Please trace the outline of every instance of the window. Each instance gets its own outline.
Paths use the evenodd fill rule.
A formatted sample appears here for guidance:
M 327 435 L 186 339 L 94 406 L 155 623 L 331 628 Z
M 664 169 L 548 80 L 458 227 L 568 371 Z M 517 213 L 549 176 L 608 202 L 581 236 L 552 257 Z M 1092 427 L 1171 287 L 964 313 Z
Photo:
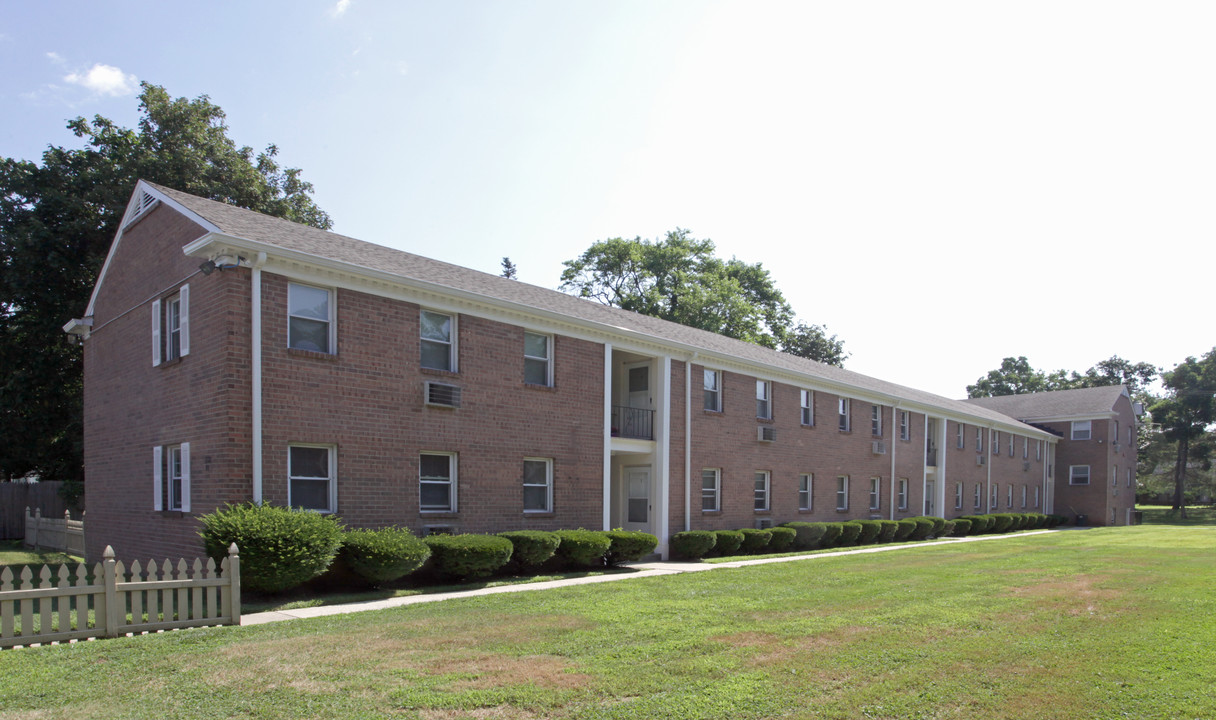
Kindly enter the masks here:
M 982 497 L 982 486 L 980 483 L 976 483 L 975 487 L 974 498 L 974 508 L 977 510 L 981 509 Z
M 1008 484 L 1007 487 L 1007 508 L 1013 508 L 1013 492 L 1014 488 L 1012 484 Z
M 421 367 L 456 372 L 454 336 L 453 329 L 454 322 L 452 316 L 422 309 L 420 317 L 421 355 Z
M 1117 419 L 1112 421 L 1113 423 L 1113 442 L 1118 443 L 1119 441 L 1119 423 Z
M 327 289 L 290 283 L 288 287 L 288 346 L 291 348 L 332 354 L 333 334 L 331 291 Z
M 1091 429 L 1092 421 L 1088 420 L 1082 421 L 1073 421 L 1071 424 L 1071 440 L 1089 440 L 1091 437 Z
M 814 426 L 814 409 L 813 405 L 814 395 L 812 390 L 801 389 L 800 394 L 801 418 L 801 424 L 805 426 Z
M 1118 488 L 1117 465 L 1112 467 L 1111 474 L 1111 479 L 1112 487 L 1116 489 L 1116 493 Z
M 525 512 L 552 512 L 553 470 L 553 460 L 546 458 L 523 458 L 523 508 Z
M 720 372 L 714 370 L 706 369 L 703 372 L 703 401 L 705 410 L 715 412 L 721 412 L 722 408 L 721 401 Z
M 1039 439 L 1036 443 L 1036 461 L 1041 461 L 1042 459 L 1043 441 Z
M 548 335 L 524 332 L 524 377 L 525 383 L 534 385 L 549 386 L 553 384 L 552 374 L 551 353 L 552 338 Z
M 163 300 L 154 300 L 152 304 L 153 363 L 154 367 L 178 359 L 189 354 L 189 285 L 183 285 L 177 294 Z
M 1028 458 L 1028 438 L 1024 437 L 1022 447 L 1022 457 L 1024 460 Z
M 1133 427 L 1129 426 L 1127 429 L 1127 442 L 1130 447 L 1134 441 L 1134 432 Z
M 1027 506 L 1027 490 L 1026 486 L 1023 486 L 1021 496 L 1021 506 L 1024 510 Z
M 837 478 L 836 509 L 839 511 L 844 511 L 848 509 L 849 480 L 848 476 L 840 476 Z
M 181 443 L 180 445 L 158 446 L 153 447 L 154 510 L 161 511 L 165 509 L 184 512 L 190 512 L 190 443 Z
M 799 481 L 799 509 L 808 511 L 813 509 L 813 474 L 801 474 Z
M 900 478 L 898 482 L 897 499 L 898 510 L 906 510 L 908 506 L 908 480 L 905 478 Z
M 910 436 L 909 415 L 908 411 L 900 411 L 900 437 L 902 441 L 910 441 Z
M 978 427 L 977 426 L 975 435 L 976 441 L 975 439 L 976 452 L 983 452 L 983 429 Z
M 764 419 L 771 419 L 770 384 L 768 381 L 756 380 L 756 412 L 757 418 Z
M 994 509 L 998 507 L 998 502 L 999 484 L 994 482 L 991 488 L 990 501 L 990 509 Z
M 963 505 L 964 486 L 962 482 L 957 482 L 955 492 L 955 509 L 962 509 Z
M 770 475 L 768 471 L 754 472 L 754 509 L 757 511 L 765 511 L 769 510 L 769 489 Z
M 1008 436 L 1008 457 L 1014 457 L 1015 447 L 1015 439 L 1014 435 L 1010 433 Z
M 956 445 L 957 449 L 965 449 L 965 424 L 959 423 L 957 427 Z
M 840 432 L 849 432 L 851 428 L 850 417 L 850 400 L 847 398 L 838 398 L 838 424 Z
M 1034 508 L 1039 508 L 1040 502 L 1040 490 L 1037 485 L 1034 489 Z
M 992 430 L 991 435 L 990 450 L 993 455 L 1000 455 L 1000 431 Z
M 720 469 L 702 469 L 702 508 L 703 512 L 716 512 L 720 510 Z
M 453 453 L 421 453 L 420 458 L 420 512 L 456 512 L 457 456 Z
M 320 446 L 288 446 L 288 506 L 328 513 L 336 511 L 335 454 L 332 447 Z
M 878 405 L 872 405 L 871 416 L 871 432 L 872 436 L 881 437 L 883 433 L 882 426 L 882 408 Z
M 877 477 L 870 478 L 869 509 L 873 511 L 879 510 L 881 505 L 880 501 L 881 493 L 881 479 Z
M 1069 485 L 1088 485 L 1090 481 L 1090 466 L 1086 465 L 1075 465 L 1069 467 Z

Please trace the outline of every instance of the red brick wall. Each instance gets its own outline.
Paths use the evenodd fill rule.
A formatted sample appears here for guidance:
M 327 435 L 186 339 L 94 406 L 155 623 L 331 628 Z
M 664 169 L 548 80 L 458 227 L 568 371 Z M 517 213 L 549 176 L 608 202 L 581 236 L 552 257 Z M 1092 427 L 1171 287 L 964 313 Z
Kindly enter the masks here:
M 1059 443 L 1054 471 L 1056 487 L 1056 513 L 1072 517 L 1076 514 L 1086 514 L 1091 525 L 1125 525 L 1127 520 L 1127 511 L 1135 506 L 1135 473 L 1137 454 L 1135 442 L 1127 443 L 1127 428 L 1134 428 L 1135 417 L 1129 399 L 1122 396 L 1115 406 L 1119 428 L 1118 453 L 1114 448 L 1114 423 L 1112 419 L 1091 420 L 1091 438 L 1087 440 L 1071 440 L 1071 422 L 1044 423 L 1049 427 L 1064 434 Z M 1090 483 L 1086 485 L 1070 485 L 1070 467 L 1074 465 L 1090 465 Z M 1133 487 L 1127 488 L 1126 471 L 1132 469 Z M 1112 485 L 1112 468 L 1117 468 L 1117 486 Z

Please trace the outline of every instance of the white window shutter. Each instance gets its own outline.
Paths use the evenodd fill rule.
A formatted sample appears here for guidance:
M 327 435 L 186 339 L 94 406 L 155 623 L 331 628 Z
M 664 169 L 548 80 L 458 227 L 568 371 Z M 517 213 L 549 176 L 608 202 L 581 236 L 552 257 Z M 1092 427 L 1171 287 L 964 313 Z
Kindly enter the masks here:
M 190 443 L 186 442 L 181 445 L 182 480 L 181 487 L 181 512 L 190 512 L 190 499 L 191 495 L 190 488 Z
M 160 446 L 153 447 L 153 454 L 154 466 L 153 470 L 154 486 L 154 510 L 159 511 L 163 510 L 162 478 L 163 466 L 162 453 L 164 449 Z
M 189 354 L 189 285 L 182 285 L 180 292 L 180 309 L 179 313 L 180 341 L 180 356 L 184 357 Z
M 153 366 L 159 366 L 161 363 L 161 302 L 159 299 L 152 302 L 152 324 Z

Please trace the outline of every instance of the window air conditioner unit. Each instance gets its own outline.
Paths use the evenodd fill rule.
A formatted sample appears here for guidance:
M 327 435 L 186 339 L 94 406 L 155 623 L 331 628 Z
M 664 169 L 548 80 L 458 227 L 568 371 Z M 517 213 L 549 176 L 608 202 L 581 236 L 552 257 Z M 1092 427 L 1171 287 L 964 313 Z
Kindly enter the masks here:
M 425 382 L 425 396 L 427 405 L 446 407 L 460 407 L 461 401 L 461 388 L 450 384 L 428 381 Z
M 872 453 L 877 455 L 881 455 L 886 453 L 886 449 L 885 442 L 881 440 L 872 441 Z
M 755 525 L 756 529 L 771 529 L 773 526 L 773 522 L 771 518 L 758 518 Z
M 758 426 L 758 440 L 764 442 L 773 442 L 776 440 L 777 432 L 776 427 L 764 426 Z
M 423 536 L 440 535 L 454 535 L 452 526 L 448 525 L 428 525 L 423 527 Z
M 1120 443 L 1116 442 L 1113 443 L 1113 449 L 1115 453 L 1120 452 L 1121 448 L 1121 447 Z
M 977 466 L 982 466 L 986 465 L 986 455 L 976 455 L 976 462 Z

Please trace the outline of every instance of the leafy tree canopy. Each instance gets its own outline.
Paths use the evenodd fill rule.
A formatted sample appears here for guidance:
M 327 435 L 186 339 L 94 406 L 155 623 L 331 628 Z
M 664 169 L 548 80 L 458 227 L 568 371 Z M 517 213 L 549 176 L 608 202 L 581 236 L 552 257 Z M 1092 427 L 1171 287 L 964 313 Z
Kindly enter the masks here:
M 85 142 L 83 148 L 48 147 L 40 163 L 0 157 L 0 438 L 0 480 L 35 472 L 45 479 L 81 479 L 81 350 L 69 344 L 60 327 L 84 311 L 97 275 L 137 180 L 144 179 L 183 191 L 328 230 L 332 221 L 312 200 L 313 185 L 300 179 L 300 169 L 279 167 L 274 144 L 257 154 L 248 146 L 239 147 L 229 138 L 224 112 L 204 95 L 192 100 L 171 97 L 163 87 L 143 83 L 138 129 L 123 128 L 103 117 L 72 119 L 66 126 Z
M 1082 373 L 1060 370 L 1050 373 L 1033 368 L 1025 356 L 1004 358 L 999 368 L 989 372 L 967 388 L 968 398 L 987 397 L 1070 389 L 1118 385 L 1128 385 L 1130 395 L 1139 399 L 1147 396 L 1148 386 L 1158 377 L 1159 369 L 1148 363 L 1133 363 L 1116 356 L 1099 362 Z
M 1196 459 L 1206 468 L 1210 467 L 1211 443 L 1207 430 L 1216 418 L 1216 347 L 1200 358 L 1189 357 L 1172 370 L 1164 373 L 1162 377 L 1166 395 L 1149 408 L 1154 425 L 1160 428 L 1159 438 L 1167 443 L 1176 444 L 1174 475 L 1175 487 L 1174 506 L 1185 519 L 1185 491 L 1189 464 Z
M 840 366 L 847 355 L 842 342 L 819 327 L 800 323 L 793 330 L 794 313 L 762 264 L 748 264 L 737 259 L 723 260 L 715 256 L 712 240 L 694 238 L 688 230 L 678 228 L 659 240 L 613 238 L 595 243 L 576 259 L 567 261 L 561 277 L 561 289 L 601 303 L 774 348 Z

